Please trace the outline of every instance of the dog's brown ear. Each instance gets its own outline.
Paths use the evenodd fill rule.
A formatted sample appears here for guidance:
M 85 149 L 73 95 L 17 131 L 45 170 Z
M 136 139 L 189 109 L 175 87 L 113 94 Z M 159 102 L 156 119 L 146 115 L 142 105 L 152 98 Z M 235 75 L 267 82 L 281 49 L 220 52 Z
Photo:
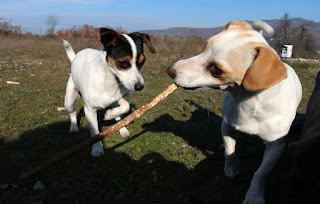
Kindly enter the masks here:
M 267 89 L 276 84 L 287 77 L 287 70 L 283 63 L 282 63 L 280 59 L 272 49 L 267 47 L 258 47 L 254 49 L 256 49 L 258 53 L 256 58 L 252 65 L 249 68 L 246 73 L 242 82 L 243 87 L 247 90 L 252 91 L 261 91 Z
M 131 34 L 139 37 L 142 38 L 143 42 L 147 45 L 150 52 L 152 53 L 156 53 L 156 51 L 152 44 L 151 45 L 151 40 L 149 35 L 145 33 L 135 32 Z
M 117 32 L 113 30 L 106 28 L 99 28 L 100 38 L 101 43 L 106 47 L 110 46 L 114 46 L 119 38 L 120 36 L 121 35 Z
M 152 44 L 151 45 L 151 41 L 149 35 L 145 33 L 140 33 L 142 34 L 144 43 L 148 46 L 150 52 L 152 53 L 156 53 L 156 51 Z
M 235 27 L 240 27 L 250 29 L 252 29 L 251 25 L 245 21 L 233 21 L 229 22 L 227 25 L 226 24 L 222 30 L 223 31 L 227 30 L 228 28 Z

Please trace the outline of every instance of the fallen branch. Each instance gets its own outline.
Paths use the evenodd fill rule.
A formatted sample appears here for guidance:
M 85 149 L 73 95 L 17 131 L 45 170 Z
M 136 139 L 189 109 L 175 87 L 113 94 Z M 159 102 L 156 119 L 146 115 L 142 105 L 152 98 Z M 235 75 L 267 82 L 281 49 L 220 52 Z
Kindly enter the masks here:
M 110 127 L 106 130 L 91 138 L 77 145 L 62 153 L 61 155 L 51 159 L 44 163 L 32 169 L 25 173 L 20 176 L 20 179 L 25 179 L 36 174 L 41 171 L 46 169 L 53 165 L 90 146 L 101 140 L 102 140 L 119 130 L 121 128 L 127 125 L 132 122 L 153 107 L 163 100 L 170 94 L 178 88 L 175 84 L 171 84 L 170 86 L 157 96 L 149 102 L 141 107 L 137 110 L 132 113 L 122 120 Z

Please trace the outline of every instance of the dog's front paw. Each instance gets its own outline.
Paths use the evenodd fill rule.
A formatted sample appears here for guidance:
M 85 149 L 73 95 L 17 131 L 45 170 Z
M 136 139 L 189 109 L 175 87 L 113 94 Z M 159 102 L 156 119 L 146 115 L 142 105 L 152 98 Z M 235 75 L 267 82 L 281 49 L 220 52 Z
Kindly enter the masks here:
M 238 175 L 239 175 L 240 171 L 240 161 L 235 154 L 227 155 L 225 157 L 225 165 L 224 169 L 225 175 L 229 178 L 233 178 Z
M 261 196 L 251 195 L 247 193 L 244 202 L 243 200 L 243 204 L 265 204 L 265 201 L 263 197 Z
M 74 133 L 79 132 L 79 130 L 77 124 L 73 124 L 73 122 L 70 126 L 69 133 L 72 133 L 70 134 Z
M 107 110 L 104 116 L 104 120 L 111 120 L 116 118 L 117 117 L 119 116 L 115 116 L 111 114 L 113 112 L 111 111 L 112 109 L 109 110 Z
M 126 127 L 124 127 L 119 130 L 119 131 L 122 138 L 126 138 L 130 137 L 130 133 Z
M 91 155 L 94 157 L 102 156 L 104 154 L 103 145 L 101 141 L 97 143 L 92 145 L 92 148 Z
M 265 192 L 265 181 L 266 181 L 265 177 L 261 177 L 258 173 L 255 173 L 253 177 L 249 188 L 244 199 L 243 204 L 265 204 L 264 194 Z

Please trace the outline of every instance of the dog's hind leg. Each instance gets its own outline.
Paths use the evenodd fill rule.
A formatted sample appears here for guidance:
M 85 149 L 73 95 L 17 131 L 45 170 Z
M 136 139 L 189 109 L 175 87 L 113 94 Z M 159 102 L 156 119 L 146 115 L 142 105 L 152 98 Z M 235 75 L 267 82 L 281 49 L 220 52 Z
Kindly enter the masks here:
M 272 142 L 266 142 L 266 147 L 261 165 L 260 166 L 256 172 L 255 172 L 253 177 L 249 188 L 246 194 L 245 199 L 242 204 L 257 203 L 264 203 L 265 197 L 264 199 L 265 190 L 267 183 L 268 177 L 271 171 L 280 159 L 284 151 L 286 144 L 285 137 L 284 137 Z
M 75 105 L 76 101 L 80 98 L 80 94 L 76 88 L 73 81 L 71 76 L 70 76 L 67 84 L 64 105 L 67 111 L 69 112 L 70 116 L 71 123 L 69 131 L 71 133 L 77 132 L 79 131 L 77 123 L 77 114 L 75 109 Z
M 224 169 L 226 177 L 232 178 L 236 176 L 240 173 L 240 162 L 237 156 L 236 155 L 235 149 L 236 143 L 235 136 L 236 138 L 236 130 L 233 128 L 229 126 L 223 121 L 221 125 L 221 131 L 225 149 L 225 165 Z

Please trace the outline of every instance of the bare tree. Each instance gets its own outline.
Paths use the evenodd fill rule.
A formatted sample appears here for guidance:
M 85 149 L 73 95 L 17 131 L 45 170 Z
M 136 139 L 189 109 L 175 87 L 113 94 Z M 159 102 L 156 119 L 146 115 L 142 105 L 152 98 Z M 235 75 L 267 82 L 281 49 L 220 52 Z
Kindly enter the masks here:
M 7 35 L 8 34 L 11 32 L 11 26 L 12 28 L 11 21 L 12 20 L 5 20 L 4 18 L 0 18 L 0 33 L 3 33 Z
M 289 18 L 289 14 L 288 13 L 284 13 L 286 14 L 281 18 L 279 23 L 275 30 L 273 37 L 273 43 L 274 47 L 278 48 L 280 46 L 286 44 L 292 44 L 292 40 L 293 28 L 291 24 L 291 22 Z
M 314 36 L 310 30 L 310 28 L 312 25 L 312 23 L 305 23 L 303 24 L 297 28 L 297 31 L 295 35 L 294 34 L 295 40 L 295 52 L 299 57 L 308 58 L 318 58 L 319 56 L 318 52 L 317 51 L 317 45 Z
M 47 34 L 51 36 L 54 36 L 55 32 L 55 29 L 59 22 L 58 17 L 54 15 L 49 15 L 46 21 L 46 23 L 48 27 Z
M 12 26 L 12 33 L 19 34 L 23 33 L 22 32 L 22 27 L 20 26 Z
M 276 50 L 280 48 L 284 45 L 289 45 L 287 44 L 293 45 L 293 57 L 314 58 L 318 57 L 316 41 L 314 37 L 309 28 L 312 26 L 312 22 L 307 22 L 303 23 L 299 26 L 294 27 L 292 24 L 288 13 L 284 13 L 286 14 L 281 18 L 279 25 L 275 28 L 275 32 L 272 38 L 273 38 L 272 45 Z

